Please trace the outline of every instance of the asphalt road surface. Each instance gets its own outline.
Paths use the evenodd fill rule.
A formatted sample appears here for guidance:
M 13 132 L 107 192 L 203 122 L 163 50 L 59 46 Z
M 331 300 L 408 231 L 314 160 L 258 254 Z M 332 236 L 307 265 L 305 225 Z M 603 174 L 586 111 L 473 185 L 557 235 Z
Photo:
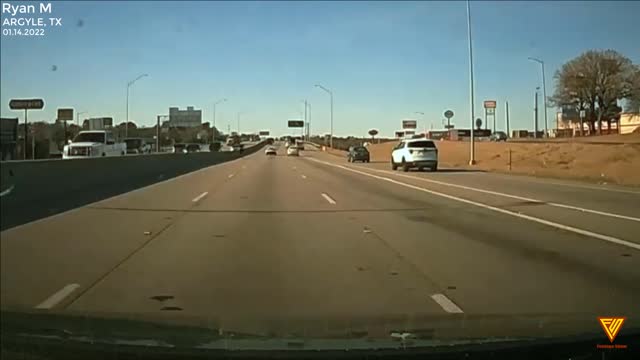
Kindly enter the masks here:
M 436 173 L 391 171 L 387 163 L 349 164 L 345 159 L 318 151 L 302 151 L 300 157 L 288 157 L 280 146 L 278 156 L 266 156 L 263 151 L 2 232 L 0 298 L 3 309 L 37 309 L 41 311 L 119 314 L 175 315 L 212 320 L 225 327 L 256 331 L 269 326 L 266 320 L 284 323 L 298 319 L 383 321 L 387 319 L 437 319 L 441 321 L 479 317 L 506 319 L 496 329 L 509 334 L 509 319 L 530 317 L 534 319 L 577 318 L 586 322 L 567 331 L 601 331 L 594 316 L 626 316 L 631 327 L 640 315 L 640 191 L 626 188 L 606 188 L 563 181 L 445 169 Z M 521 328 L 525 335 L 545 327 L 542 321 Z

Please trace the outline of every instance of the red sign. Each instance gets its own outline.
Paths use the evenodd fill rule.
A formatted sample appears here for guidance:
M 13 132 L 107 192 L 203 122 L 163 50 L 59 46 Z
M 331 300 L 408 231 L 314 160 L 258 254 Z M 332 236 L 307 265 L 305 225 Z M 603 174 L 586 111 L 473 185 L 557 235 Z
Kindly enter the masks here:
M 493 100 L 486 100 L 488 101 L 484 101 L 484 108 L 487 109 L 495 109 L 497 104 L 497 102 Z

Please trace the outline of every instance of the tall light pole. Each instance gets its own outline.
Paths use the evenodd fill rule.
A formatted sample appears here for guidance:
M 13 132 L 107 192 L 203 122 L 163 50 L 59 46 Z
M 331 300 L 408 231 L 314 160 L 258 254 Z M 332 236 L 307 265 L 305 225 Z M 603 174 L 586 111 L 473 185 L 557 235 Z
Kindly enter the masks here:
M 240 116 L 245 113 L 243 112 L 238 112 L 237 115 L 237 128 L 238 136 L 240 136 Z
M 132 85 L 137 81 L 144 77 L 148 76 L 148 74 L 142 74 L 135 78 L 135 79 L 128 82 L 127 84 L 126 105 L 126 113 L 125 134 L 125 138 L 128 137 L 128 133 L 129 115 L 129 90 Z
M 470 142 L 470 157 L 469 164 L 474 166 L 475 162 L 475 154 L 474 131 L 474 120 L 475 116 L 474 107 L 474 84 L 473 67 L 472 42 L 471 21 L 470 2 L 467 0 L 467 13 L 468 35 L 469 61 L 470 90 L 470 105 L 471 119 Z
M 330 147 L 333 148 L 333 101 L 333 97 L 332 92 L 328 89 L 322 86 L 322 85 L 317 84 L 314 86 L 320 88 L 326 92 L 330 95 Z
M 306 133 L 304 130 L 305 128 L 308 132 L 308 114 L 307 110 L 310 106 L 310 103 L 306 100 L 301 100 L 305 107 L 304 110 L 304 119 L 303 134 L 303 138 L 304 138 Z M 309 112 L 310 114 L 310 109 Z
M 89 112 L 87 111 L 83 111 L 81 112 L 77 112 L 76 115 L 76 124 L 79 128 L 79 118 L 81 114 L 86 114 Z
M 213 139 L 212 139 L 215 143 L 215 133 L 217 129 L 215 128 L 216 124 L 216 108 L 217 104 L 224 102 L 225 102 L 228 100 L 225 98 L 219 100 L 213 104 L 213 119 L 212 123 L 213 133 Z
M 424 129 L 425 139 L 427 136 L 427 131 L 426 122 L 424 122 L 424 117 L 425 113 L 424 112 L 420 112 L 418 111 L 416 112 L 415 113 L 415 114 L 419 114 L 422 115 L 422 120 L 424 123 Z
M 544 114 L 545 126 L 545 137 L 548 137 L 548 131 L 547 110 L 547 105 L 546 86 L 544 61 L 541 60 L 536 58 L 531 57 L 527 58 L 532 61 L 534 61 L 540 64 L 541 66 L 542 75 L 543 97 Z

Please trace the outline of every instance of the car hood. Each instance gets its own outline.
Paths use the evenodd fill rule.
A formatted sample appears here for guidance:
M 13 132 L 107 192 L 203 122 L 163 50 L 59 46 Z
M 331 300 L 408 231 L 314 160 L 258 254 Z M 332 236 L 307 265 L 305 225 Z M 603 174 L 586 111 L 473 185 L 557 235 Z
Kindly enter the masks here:
M 340 316 L 316 318 L 277 318 L 255 318 L 251 317 L 226 319 L 222 316 L 199 316 L 165 312 L 161 314 L 82 313 L 69 311 L 62 312 L 16 311 L 3 310 L 1 314 L 2 335 L 21 336 L 36 338 L 44 337 L 82 342 L 120 344 L 167 347 L 185 347 L 207 349 L 289 349 L 293 348 L 322 350 L 333 349 L 394 349 L 408 347 L 429 347 L 507 343 L 530 343 L 534 341 L 573 341 L 578 338 L 590 338 L 604 344 L 609 342 L 599 324 L 595 314 L 461 315 L 394 315 L 375 317 Z M 629 318 L 618 336 L 640 336 L 640 327 L 638 322 Z

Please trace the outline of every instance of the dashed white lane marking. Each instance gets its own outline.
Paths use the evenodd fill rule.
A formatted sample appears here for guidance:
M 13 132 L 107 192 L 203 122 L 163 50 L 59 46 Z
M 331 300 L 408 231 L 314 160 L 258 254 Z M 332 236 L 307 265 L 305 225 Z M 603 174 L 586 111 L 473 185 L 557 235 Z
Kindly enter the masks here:
M 440 305 L 446 312 L 451 313 L 463 313 L 463 310 L 454 303 L 447 297 L 443 294 L 435 294 L 430 297 L 434 300 L 434 301 Z
M 365 172 L 352 169 L 351 168 L 311 158 L 310 160 L 330 166 L 339 168 L 396 184 L 402 186 L 434 195 L 495 211 L 501 213 L 528 220 L 571 232 L 613 243 L 635 249 L 640 251 L 640 244 L 628 241 L 610 236 L 593 232 L 570 226 L 561 224 L 535 217 L 473 201 L 420 187 L 398 181 L 393 179 L 372 174 Z
M 306 179 L 307 178 L 303 173 L 301 176 L 302 179 Z
M 55 306 L 63 300 L 68 296 L 80 286 L 79 284 L 68 284 L 60 290 L 52 295 L 44 301 L 36 306 L 34 307 L 37 309 L 50 309 Z
M 199 195 L 191 201 L 196 202 L 198 202 L 199 201 L 206 196 L 207 196 L 208 192 L 203 192 L 203 193 Z
M 377 172 L 391 174 L 397 176 L 414 179 L 435 184 L 457 188 L 483 193 L 499 196 L 535 203 L 544 204 L 551 206 L 568 209 L 590 213 L 633 221 L 640 222 L 640 218 L 595 210 L 564 204 L 551 202 L 514 195 L 493 191 L 455 184 L 424 178 L 395 173 L 390 171 L 374 169 L 371 169 Z
M 335 205 L 336 203 L 336 201 L 330 197 L 330 196 L 325 193 L 321 193 L 322 197 L 326 199 L 324 200 L 327 200 L 330 204 Z
M 10 193 L 11 193 L 15 186 L 13 185 L 11 186 L 5 190 L 0 193 L 0 197 L 2 197 L 9 194 Z
M 228 178 L 230 178 L 234 177 L 234 174 L 230 174 L 229 176 L 228 174 Z

